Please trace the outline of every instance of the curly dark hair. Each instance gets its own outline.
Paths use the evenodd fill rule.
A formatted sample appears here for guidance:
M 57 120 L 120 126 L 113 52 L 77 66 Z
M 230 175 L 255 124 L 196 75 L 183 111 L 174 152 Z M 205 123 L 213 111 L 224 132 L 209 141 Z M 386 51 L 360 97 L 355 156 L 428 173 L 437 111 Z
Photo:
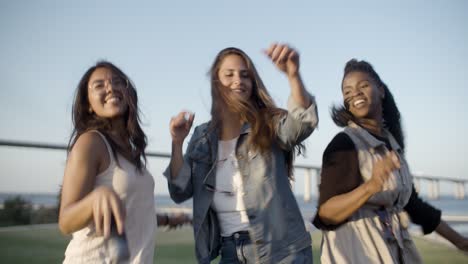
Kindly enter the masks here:
M 384 89 L 385 96 L 382 100 L 382 114 L 385 128 L 388 129 L 402 149 L 403 151 L 405 147 L 404 136 L 401 123 L 401 115 L 392 94 L 385 83 L 381 79 L 371 64 L 363 60 L 359 61 L 355 59 L 352 59 L 346 63 L 342 82 L 349 73 L 354 72 L 361 72 L 365 73 L 380 87 Z M 349 121 L 352 121 L 358 124 L 360 123 L 347 108 L 345 103 L 340 106 L 333 106 L 331 109 L 331 116 L 336 125 L 343 127 L 347 126 Z

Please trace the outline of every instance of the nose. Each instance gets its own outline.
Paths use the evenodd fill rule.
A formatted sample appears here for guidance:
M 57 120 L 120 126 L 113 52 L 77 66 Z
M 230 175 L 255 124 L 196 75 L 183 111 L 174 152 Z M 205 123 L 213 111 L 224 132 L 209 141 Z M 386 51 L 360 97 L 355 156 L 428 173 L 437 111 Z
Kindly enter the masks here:
M 111 80 L 107 80 L 106 83 L 106 91 L 107 93 L 115 91 L 114 90 L 114 88 Z
M 236 85 L 241 85 L 243 81 L 243 80 L 240 75 L 235 75 L 233 79 L 233 84 Z
M 351 96 L 353 97 L 357 96 L 362 95 L 362 93 L 361 89 L 353 89 L 351 92 Z

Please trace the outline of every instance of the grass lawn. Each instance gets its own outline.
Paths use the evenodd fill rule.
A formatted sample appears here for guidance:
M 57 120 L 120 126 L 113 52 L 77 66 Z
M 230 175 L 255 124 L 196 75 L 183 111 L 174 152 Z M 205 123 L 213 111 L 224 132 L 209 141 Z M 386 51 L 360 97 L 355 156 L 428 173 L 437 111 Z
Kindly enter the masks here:
M 61 235 L 55 226 L 52 227 L 16 229 L 10 230 L 4 229 L 0 229 L 0 263 L 60 263 L 63 259 L 63 255 L 69 238 Z M 156 236 L 156 253 L 154 262 L 166 264 L 178 263 L 196 263 L 195 258 L 192 232 L 190 228 L 185 228 L 175 231 L 165 232 L 159 229 Z M 468 263 L 468 255 L 444 245 L 419 238 L 415 238 L 416 243 L 425 263 Z M 321 235 L 317 231 L 313 235 L 313 245 L 314 263 L 319 263 L 319 250 Z

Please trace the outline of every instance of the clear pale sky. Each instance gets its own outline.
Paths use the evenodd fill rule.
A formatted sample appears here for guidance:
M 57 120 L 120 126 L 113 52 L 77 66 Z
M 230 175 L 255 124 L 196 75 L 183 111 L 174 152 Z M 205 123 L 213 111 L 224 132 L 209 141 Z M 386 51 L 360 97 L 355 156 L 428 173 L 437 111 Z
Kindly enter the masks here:
M 341 102 L 340 84 L 344 65 L 351 58 L 365 59 L 372 63 L 395 97 L 402 114 L 407 143 L 407 158 L 412 171 L 443 177 L 468 178 L 468 123 L 466 115 L 468 111 L 468 1 L 330 1 L 105 1 L 17 1 L 0 2 L 0 68 L 1 84 L 0 139 L 66 144 L 71 132 L 71 109 L 75 88 L 84 72 L 98 60 L 105 59 L 114 63 L 131 77 L 138 91 L 145 130 L 149 139 L 148 151 L 170 152 L 169 118 L 185 108 L 196 113 L 195 125 L 208 120 L 211 102 L 207 72 L 218 51 L 229 46 L 239 47 L 251 56 L 264 82 L 278 105 L 284 107 L 289 93 L 288 81 L 261 52 L 274 41 L 288 43 L 297 48 L 301 55 L 301 73 L 308 89 L 317 99 L 320 119 L 319 128 L 306 141 L 307 157 L 298 159 L 299 164 L 320 165 L 323 150 L 339 129 L 332 123 L 329 113 L 330 106 Z M 0 147 L 0 192 L 56 192 L 62 179 L 66 154 L 60 151 L 21 149 Z M 168 160 L 150 159 L 149 167 L 156 181 L 155 193 L 167 194 L 166 182 L 161 174 Z M 298 171 L 296 189 L 301 194 L 303 181 L 302 172 Z

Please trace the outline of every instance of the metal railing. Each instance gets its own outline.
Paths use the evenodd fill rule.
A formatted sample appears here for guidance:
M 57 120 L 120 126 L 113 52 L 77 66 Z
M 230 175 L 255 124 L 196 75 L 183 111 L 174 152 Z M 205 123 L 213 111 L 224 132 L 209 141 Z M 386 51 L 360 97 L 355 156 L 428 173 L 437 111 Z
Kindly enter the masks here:
M 415 188 L 419 193 L 421 181 L 428 181 L 430 185 L 428 198 L 437 199 L 440 197 L 440 182 L 447 182 L 455 184 L 456 188 L 454 188 L 454 197 L 457 199 L 465 199 L 465 186 L 468 181 L 468 179 L 463 179 L 440 177 L 425 175 L 418 175 L 414 174 L 414 180 Z M 297 164 L 293 168 L 305 171 L 304 178 L 304 199 L 306 202 L 311 200 L 312 194 L 312 176 L 316 177 L 317 187 L 319 183 L 320 167 L 318 166 L 303 165 Z M 0 139 L 0 146 L 23 148 L 52 149 L 50 150 L 67 150 L 67 145 L 23 141 L 5 140 Z M 151 152 L 146 152 L 147 157 L 166 158 L 170 158 L 170 153 L 162 152 Z

